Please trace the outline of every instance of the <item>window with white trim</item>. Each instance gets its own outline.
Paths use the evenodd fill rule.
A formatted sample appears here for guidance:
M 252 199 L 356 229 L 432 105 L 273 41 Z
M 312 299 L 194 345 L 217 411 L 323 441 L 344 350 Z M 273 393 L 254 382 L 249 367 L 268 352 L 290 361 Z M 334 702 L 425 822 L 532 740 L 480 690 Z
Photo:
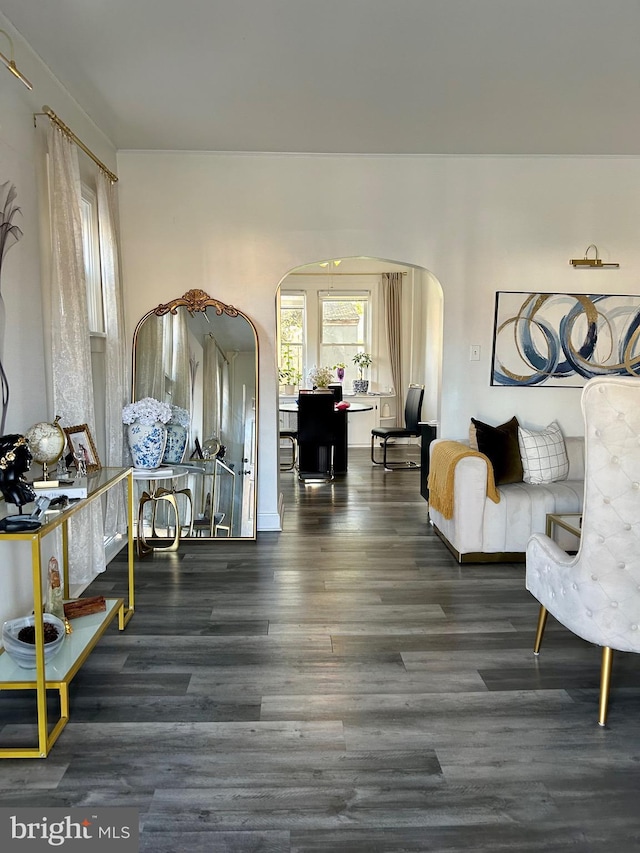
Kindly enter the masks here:
M 100 251 L 97 196 L 94 190 L 83 182 L 81 188 L 81 218 L 87 301 L 87 308 L 90 339 L 92 376 L 95 422 L 95 439 L 99 455 L 104 465 L 106 441 L 105 418 L 106 380 L 105 348 L 106 338 Z
M 319 296 L 319 364 L 324 366 L 345 365 L 345 382 L 349 382 L 359 377 L 359 373 L 352 360 L 357 352 L 371 352 L 371 295 L 369 291 L 351 291 L 347 292 L 329 291 L 320 291 Z
M 306 330 L 306 301 L 305 294 L 301 292 L 282 291 L 280 295 L 280 341 L 279 366 L 280 384 L 286 386 L 290 385 L 296 386 L 302 381 L 304 374 L 304 365 Z
M 81 208 L 83 247 L 87 297 L 87 305 L 90 334 L 105 334 L 102 282 L 100 259 L 99 237 L 97 207 L 97 197 L 92 189 L 83 183 L 82 187 Z

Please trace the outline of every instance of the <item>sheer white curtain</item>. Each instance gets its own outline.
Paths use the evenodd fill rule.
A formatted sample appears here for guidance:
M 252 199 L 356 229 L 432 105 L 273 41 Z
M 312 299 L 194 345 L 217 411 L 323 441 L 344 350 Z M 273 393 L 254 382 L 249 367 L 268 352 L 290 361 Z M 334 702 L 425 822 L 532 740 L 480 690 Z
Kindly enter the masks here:
M 211 334 L 204 341 L 203 374 L 205 381 L 203 392 L 203 441 L 215 435 L 220 437 L 221 384 L 221 376 L 219 366 L 219 355 L 216 342 Z
M 171 373 L 172 382 L 171 395 L 171 403 L 189 411 L 191 407 L 189 383 L 184 380 L 190 375 L 189 356 L 190 358 L 187 313 L 185 309 L 180 309 L 175 315 L 169 314 L 172 332 Z
M 404 385 L 402 371 L 402 272 L 397 272 L 382 274 L 382 282 L 386 328 L 392 380 L 396 393 L 396 426 L 404 426 Z
M 117 227 L 116 200 L 116 190 L 110 179 L 101 170 L 96 177 L 98 207 L 101 271 L 105 324 L 106 388 L 105 392 L 106 466 L 121 467 L 123 463 L 124 434 L 121 415 L 123 406 L 129 399 L 128 367 L 125 358 L 126 348 L 122 289 L 119 271 L 119 241 Z M 128 520 L 126 511 L 125 486 L 120 488 L 110 489 L 107 495 L 104 525 L 107 536 L 126 533 Z
M 50 206 L 52 241 L 51 275 L 52 370 L 54 411 L 65 425 L 88 424 L 95 436 L 92 377 L 81 223 L 81 193 L 77 147 L 51 122 L 47 135 L 49 158 Z M 73 517 L 69 523 L 69 575 L 71 584 L 86 584 L 105 568 L 103 521 L 100 502 L 95 502 L 79 516 Z
M 219 366 L 221 377 L 221 394 L 219 410 L 220 428 L 219 436 L 222 441 L 229 441 L 233 428 L 232 426 L 233 408 L 231 404 L 231 374 L 229 361 L 219 353 Z
M 190 384 L 188 380 L 191 372 L 187 312 L 181 308 L 176 314 L 169 313 L 159 316 L 152 315 L 147 317 L 137 332 L 136 349 L 136 369 L 135 374 L 136 394 L 138 398 L 149 396 L 164 402 L 170 403 L 190 411 L 191 407 Z
M 165 331 L 164 333 L 165 317 L 157 317 L 152 315 L 146 319 L 138 331 L 136 345 L 136 362 L 135 379 L 137 396 L 141 398 L 149 396 L 162 401 L 165 401 L 164 368 L 163 355 Z

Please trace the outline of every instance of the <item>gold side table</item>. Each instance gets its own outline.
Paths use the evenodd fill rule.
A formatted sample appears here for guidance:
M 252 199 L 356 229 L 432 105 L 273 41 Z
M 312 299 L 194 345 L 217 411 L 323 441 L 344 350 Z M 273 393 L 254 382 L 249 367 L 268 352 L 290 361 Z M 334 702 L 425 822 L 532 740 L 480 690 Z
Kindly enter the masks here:
M 137 523 L 137 552 L 140 557 L 145 556 L 156 550 L 176 551 L 179 547 L 181 535 L 181 524 L 177 499 L 177 495 L 185 496 L 189 509 L 191 523 L 193 518 L 193 502 L 190 488 L 176 489 L 174 481 L 188 474 L 190 469 L 180 466 L 170 466 L 151 470 L 133 469 L 133 480 L 144 480 L 149 482 L 149 489 L 144 491 L 139 499 Z M 158 537 L 156 531 L 156 515 L 158 506 L 163 503 L 167 504 L 173 510 L 175 521 L 175 531 L 173 536 Z M 153 542 L 149 541 L 144 531 L 144 513 L 145 507 L 148 503 L 152 503 L 151 528 L 151 538 Z M 167 538 L 168 544 L 158 544 L 159 538 Z M 170 488 L 166 488 L 158 483 L 169 481 Z M 167 533 L 170 528 L 167 523 Z

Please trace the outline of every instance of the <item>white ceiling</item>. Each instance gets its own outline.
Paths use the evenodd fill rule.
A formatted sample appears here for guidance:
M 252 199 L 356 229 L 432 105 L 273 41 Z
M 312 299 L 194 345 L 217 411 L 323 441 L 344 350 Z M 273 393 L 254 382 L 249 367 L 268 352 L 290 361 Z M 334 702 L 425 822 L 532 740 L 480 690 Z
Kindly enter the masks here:
M 1 0 L 2 12 L 118 148 L 286 152 L 476 154 L 640 154 L 640 0 L 180 0 Z M 29 70 L 16 49 L 16 60 L 28 78 Z

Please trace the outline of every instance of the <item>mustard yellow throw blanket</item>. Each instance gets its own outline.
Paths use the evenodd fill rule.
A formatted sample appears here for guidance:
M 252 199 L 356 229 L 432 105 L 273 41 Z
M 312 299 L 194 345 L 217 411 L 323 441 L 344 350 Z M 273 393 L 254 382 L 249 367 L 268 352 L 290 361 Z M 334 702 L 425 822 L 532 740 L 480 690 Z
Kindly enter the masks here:
M 497 504 L 500 500 L 500 496 L 495 484 L 493 467 L 487 456 L 456 441 L 444 441 L 435 445 L 432 452 L 428 482 L 429 496 L 429 505 L 446 519 L 452 518 L 454 503 L 454 479 L 455 467 L 459 460 L 468 456 L 475 456 L 484 459 L 487 464 L 487 496 Z

